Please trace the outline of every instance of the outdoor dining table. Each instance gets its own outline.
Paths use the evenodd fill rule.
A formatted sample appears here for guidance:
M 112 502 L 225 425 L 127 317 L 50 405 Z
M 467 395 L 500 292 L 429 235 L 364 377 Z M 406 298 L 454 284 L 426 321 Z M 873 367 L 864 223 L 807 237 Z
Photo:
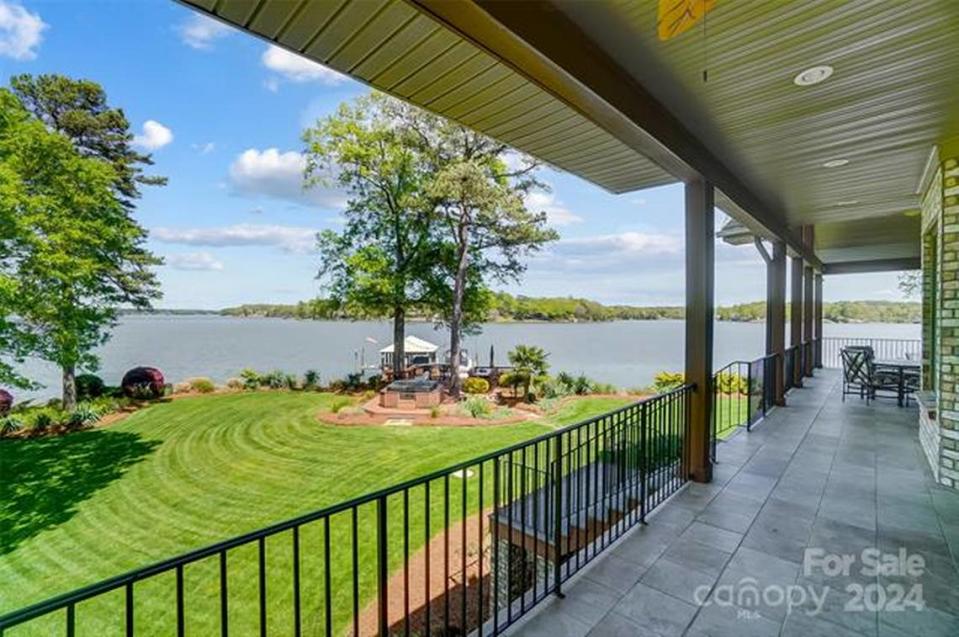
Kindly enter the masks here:
M 872 362 L 876 369 L 889 370 L 894 370 L 897 375 L 897 395 L 898 405 L 902 407 L 904 403 L 906 391 L 905 378 L 908 371 L 921 372 L 921 362 L 909 359 L 876 359 Z

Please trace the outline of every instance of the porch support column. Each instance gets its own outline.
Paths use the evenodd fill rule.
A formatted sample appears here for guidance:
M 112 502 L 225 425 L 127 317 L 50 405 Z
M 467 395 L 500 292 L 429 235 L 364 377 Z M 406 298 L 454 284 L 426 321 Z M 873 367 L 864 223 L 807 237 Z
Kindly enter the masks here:
M 814 336 L 813 330 L 814 324 L 814 299 L 813 295 L 814 285 L 814 272 L 812 266 L 806 266 L 804 270 L 803 287 L 803 341 L 808 344 L 805 348 L 804 365 L 803 374 L 806 376 L 812 376 L 814 367 L 814 358 L 811 344 Z
M 803 376 L 801 351 L 802 335 L 803 301 L 803 272 L 804 268 L 803 261 L 799 255 L 791 258 L 791 281 L 790 286 L 791 290 L 790 319 L 790 347 L 798 347 L 794 351 L 792 375 L 795 387 L 802 387 L 802 380 Z
M 785 312 L 786 268 L 786 251 L 785 244 L 781 241 L 774 241 L 772 247 L 772 255 L 767 264 L 766 297 L 766 355 L 778 354 L 775 364 L 775 391 L 774 396 L 775 404 L 781 406 L 785 405 L 784 363 L 785 359 Z
M 815 346 L 815 367 L 821 369 L 823 366 L 822 360 L 823 346 L 823 277 L 821 273 L 815 274 L 815 313 L 814 311 L 816 345 Z
M 814 322 L 814 271 L 811 264 L 807 262 L 804 273 L 803 330 L 803 340 L 807 345 L 804 349 L 803 372 L 804 376 L 812 376 L 814 367 L 814 354 L 812 345 Z M 814 226 L 808 225 L 802 227 L 801 235 L 803 243 L 811 252 L 814 248 Z
M 712 396 L 712 372 L 714 293 L 714 194 L 712 185 L 700 177 L 687 182 L 685 186 L 686 272 L 685 361 L 685 380 L 695 386 L 690 403 L 690 420 L 685 452 L 690 478 L 697 482 L 709 482 L 713 479 L 710 452 Z

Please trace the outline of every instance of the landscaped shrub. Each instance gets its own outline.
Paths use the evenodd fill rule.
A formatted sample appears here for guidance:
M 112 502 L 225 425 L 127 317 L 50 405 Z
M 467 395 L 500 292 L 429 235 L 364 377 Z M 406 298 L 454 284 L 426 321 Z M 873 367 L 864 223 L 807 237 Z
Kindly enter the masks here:
M 0 436 L 10 436 L 22 430 L 23 426 L 23 421 L 16 416 L 8 415 L 7 416 L 0 418 Z
M 731 372 L 722 372 L 716 376 L 716 390 L 720 393 L 728 395 L 739 394 L 744 394 L 748 393 L 748 379 L 738 374 Z
M 460 408 L 463 413 L 473 418 L 488 418 L 492 412 L 492 406 L 486 398 L 481 396 L 471 396 L 460 403 Z
M 103 395 L 105 388 L 104 381 L 98 376 L 94 374 L 81 374 L 75 377 L 76 396 L 78 400 L 88 400 L 97 398 Z
M 212 380 L 206 377 L 194 377 L 187 380 L 192 390 L 199 393 L 211 393 L 215 391 L 216 387 Z
M 654 377 L 653 387 L 658 392 L 665 392 L 679 387 L 683 385 L 685 381 L 684 373 L 680 372 L 659 371 Z
M 240 371 L 240 377 L 242 380 L 244 388 L 248 390 L 257 390 L 262 384 L 260 375 L 257 371 L 250 368 L 246 368 Z
M 345 397 L 338 397 L 334 399 L 330 407 L 330 411 L 333 413 L 338 413 L 342 410 L 352 405 L 352 399 Z
M 121 384 L 125 395 L 132 398 L 145 399 L 156 399 L 164 396 L 165 386 L 163 374 L 158 369 L 151 367 L 137 367 L 128 371 L 123 378 Z
M 477 377 L 469 377 L 463 383 L 463 391 L 468 394 L 487 394 L 490 390 L 490 384 L 486 379 Z
M 230 377 L 226 382 L 226 387 L 231 390 L 237 391 L 241 390 L 245 388 L 245 382 L 242 378 L 236 377 Z
M 554 400 L 569 395 L 571 392 L 568 387 L 557 378 L 546 377 L 535 385 L 535 390 L 538 396 L 545 400 Z
M 440 410 L 439 406 L 433 406 L 430 410 L 430 418 L 434 419 L 438 418 L 441 414 L 441 410 Z
M 55 424 L 55 420 L 49 410 L 37 410 L 33 415 L 30 424 L 30 428 L 37 433 L 45 433 L 49 428 Z
M 90 405 L 85 403 L 81 403 L 68 415 L 65 423 L 69 429 L 73 430 L 80 429 L 91 426 L 97 422 L 100 418 L 100 414 Z
M 190 393 L 193 389 L 191 383 L 187 381 L 183 381 L 178 383 L 174 384 L 173 389 L 173 394 L 181 394 Z
M 281 389 L 287 387 L 286 374 L 280 370 L 274 370 L 272 371 L 260 376 L 260 385 L 274 389 Z
M 285 385 L 287 389 L 294 390 L 299 389 L 300 386 L 298 377 L 294 374 L 285 374 L 284 379 Z
M 314 389 L 318 386 L 320 378 L 319 372 L 315 370 L 311 369 L 304 373 L 303 381 L 303 385 L 304 389 Z
M 591 388 L 591 393 L 598 394 L 616 394 L 620 391 L 614 384 L 608 383 L 593 382 Z
M 574 378 L 572 382 L 571 389 L 574 394 L 582 396 L 591 393 L 593 388 L 593 383 L 585 374 L 580 374 Z
M 13 402 L 13 395 L 9 392 L 5 390 L 0 389 L 0 415 L 4 415 L 10 412 Z
M 518 389 L 524 385 L 526 381 L 526 377 L 522 374 L 515 372 L 505 372 L 499 376 L 499 385 L 511 388 L 513 395 L 516 396 L 518 392 Z

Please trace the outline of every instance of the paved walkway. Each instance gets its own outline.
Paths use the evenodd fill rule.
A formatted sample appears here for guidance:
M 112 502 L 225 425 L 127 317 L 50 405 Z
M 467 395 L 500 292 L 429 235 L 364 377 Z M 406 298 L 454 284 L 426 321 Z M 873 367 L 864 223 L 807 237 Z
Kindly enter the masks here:
M 776 410 L 750 433 L 743 432 L 720 446 L 714 484 L 691 484 L 590 567 L 567 583 L 565 599 L 553 599 L 512 633 L 530 637 L 706 635 L 740 637 L 773 635 L 794 636 L 959 636 L 959 584 L 955 556 L 959 554 L 959 495 L 936 486 L 917 442 L 916 408 L 899 409 L 887 400 L 867 405 L 856 398 L 841 403 L 836 372 L 820 371 L 803 388 L 790 393 L 788 407 Z M 913 565 L 913 572 L 869 574 L 861 552 L 872 548 L 880 558 L 898 554 L 921 555 L 924 565 Z M 833 573 L 812 558 L 817 548 L 823 556 L 852 556 L 848 572 Z M 780 596 L 790 596 L 794 606 L 790 610 Z

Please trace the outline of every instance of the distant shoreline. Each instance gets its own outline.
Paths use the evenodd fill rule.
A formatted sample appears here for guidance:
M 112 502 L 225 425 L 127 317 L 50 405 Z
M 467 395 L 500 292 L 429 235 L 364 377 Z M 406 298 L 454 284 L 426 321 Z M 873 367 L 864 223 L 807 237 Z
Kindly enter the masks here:
M 264 314 L 237 314 L 227 313 L 221 310 L 158 309 L 146 311 L 135 311 L 125 310 L 121 312 L 121 316 L 171 316 L 184 317 L 211 316 L 240 319 L 271 319 L 307 322 L 312 321 L 334 322 L 389 321 L 389 317 L 373 318 L 325 317 L 314 318 L 293 316 L 272 316 Z M 644 318 L 619 318 L 586 320 L 566 319 L 527 319 L 499 318 L 483 321 L 482 324 L 520 324 L 525 325 L 548 324 L 579 324 L 590 325 L 617 322 L 644 322 L 681 321 L 685 319 L 674 317 L 648 317 Z M 914 320 L 836 320 L 823 318 L 824 324 L 866 324 L 879 323 L 886 324 L 919 325 L 922 321 Z M 716 322 L 729 323 L 762 324 L 766 322 L 762 319 L 717 318 Z M 422 317 L 407 318 L 408 324 L 432 324 L 436 321 Z

